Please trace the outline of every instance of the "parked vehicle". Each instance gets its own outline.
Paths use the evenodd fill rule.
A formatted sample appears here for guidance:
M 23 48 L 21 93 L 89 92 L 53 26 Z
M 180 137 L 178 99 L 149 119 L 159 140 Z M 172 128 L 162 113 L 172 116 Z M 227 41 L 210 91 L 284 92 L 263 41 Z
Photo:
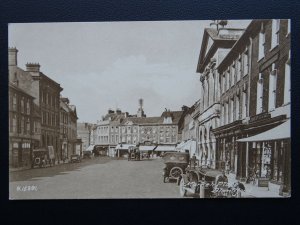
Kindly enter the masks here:
M 91 159 L 92 157 L 92 153 L 93 155 L 92 151 L 85 150 L 87 151 L 83 151 L 83 158 L 86 159 L 86 158 Z
M 76 154 L 72 154 L 74 155 L 71 155 L 70 160 L 71 163 L 77 162 L 81 162 L 81 158 L 80 155 Z
M 178 183 L 178 180 L 185 171 L 185 170 L 189 163 L 189 153 L 177 152 L 166 152 L 163 157 L 164 163 L 165 163 L 165 167 L 163 169 L 163 182 L 166 183 L 166 182 L 172 180 L 176 180 Z
M 141 160 L 141 154 L 138 147 L 130 146 L 128 149 L 128 161 L 135 160 L 139 160 L 137 161 Z
M 50 158 L 48 149 L 44 148 L 40 148 L 38 149 L 34 149 L 32 153 L 32 168 L 38 167 L 43 168 L 41 167 L 52 166 L 53 163 L 51 159 Z
M 232 198 L 241 197 L 240 192 L 245 190 L 245 186 L 241 183 L 235 183 L 231 186 L 229 186 L 227 177 L 224 171 L 222 171 L 205 167 L 198 166 L 192 167 L 189 165 L 185 171 L 186 173 L 181 175 L 180 180 L 180 184 L 179 188 L 180 196 L 183 197 L 189 194 L 193 195 L 194 197 L 207 198 L 225 198 L 234 197 Z

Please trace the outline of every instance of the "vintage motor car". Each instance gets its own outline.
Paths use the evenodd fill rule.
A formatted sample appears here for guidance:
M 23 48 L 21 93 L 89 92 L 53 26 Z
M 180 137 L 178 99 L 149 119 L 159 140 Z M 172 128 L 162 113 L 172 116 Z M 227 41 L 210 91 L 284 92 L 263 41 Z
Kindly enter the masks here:
M 228 179 L 224 171 L 217 170 L 202 166 L 193 166 L 189 165 L 186 169 L 186 173 L 181 175 L 180 180 L 179 189 L 181 197 L 187 196 L 188 193 L 194 197 L 207 198 L 232 198 L 241 197 L 241 191 L 245 191 L 245 188 L 242 183 L 237 182 L 230 186 L 228 184 Z
M 163 182 L 166 183 L 166 182 L 172 180 L 176 180 L 178 183 L 178 180 L 185 171 L 185 170 L 189 163 L 189 153 L 181 152 L 166 152 L 163 157 L 164 162 L 165 166 L 163 169 Z
M 32 168 L 38 167 L 43 168 L 41 167 L 45 167 L 49 165 L 51 166 L 50 162 L 51 163 L 49 155 L 49 151 L 47 149 L 43 148 L 38 148 L 40 149 L 34 149 L 32 153 Z
M 141 154 L 138 147 L 130 146 L 128 149 L 128 161 L 136 160 L 140 161 L 138 160 L 141 160 Z
M 81 162 L 81 158 L 80 155 L 76 154 L 72 154 L 74 155 L 71 155 L 70 159 L 70 163 L 79 162 Z

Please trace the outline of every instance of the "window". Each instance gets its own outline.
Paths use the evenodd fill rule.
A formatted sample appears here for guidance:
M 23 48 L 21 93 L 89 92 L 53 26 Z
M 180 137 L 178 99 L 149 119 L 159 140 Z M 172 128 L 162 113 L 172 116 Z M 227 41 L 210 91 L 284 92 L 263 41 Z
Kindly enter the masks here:
M 248 107 L 247 109 L 248 103 L 247 105 L 248 98 L 247 93 L 247 89 L 243 91 L 243 101 L 242 105 L 243 103 L 242 112 L 242 117 L 245 118 L 247 117 L 247 113 Z
M 258 60 L 262 59 L 264 57 L 264 53 L 265 39 L 265 34 L 262 30 L 259 34 L 259 38 L 258 49 Z
M 230 112 L 229 119 L 230 117 L 230 122 L 233 122 L 234 110 L 234 100 L 233 97 L 230 101 Z
M 232 87 L 235 83 L 235 67 L 233 64 L 230 69 L 230 79 L 231 83 L 230 87 Z
M 273 18 L 272 23 L 272 31 L 271 36 L 272 34 L 271 39 L 271 49 L 278 45 L 279 43 L 279 35 L 280 21 L 279 19 L 275 19 L 275 21 Z
M 225 74 L 224 72 L 221 78 L 221 83 L 222 95 L 225 91 Z
M 21 100 L 21 112 L 24 113 L 24 97 L 22 97 Z
M 17 121 L 15 113 L 12 117 L 12 132 L 15 133 L 17 132 Z
M 270 74 L 269 85 L 269 102 L 268 107 L 269 105 L 269 111 L 275 108 L 276 108 L 276 94 L 277 78 L 277 70 L 275 69 L 275 65 L 273 62 L 272 66 L 272 70 Z
M 229 69 L 226 73 L 226 92 L 230 87 L 230 71 Z
M 224 108 L 224 104 L 221 104 L 221 111 L 220 124 L 223 125 L 224 125 L 224 110 L 225 112 Z
M 290 57 L 289 58 L 285 65 L 285 71 L 284 88 L 284 104 L 289 103 L 290 101 L 291 88 L 290 87 L 290 78 L 291 80 L 290 75 L 291 72 L 290 67 Z M 289 54 L 290 55 L 290 51 Z
M 239 105 L 240 105 L 239 101 L 239 97 L 237 95 L 235 99 L 236 100 L 235 103 L 235 119 L 238 120 L 239 120 Z
M 20 121 L 20 133 L 23 134 L 25 130 L 24 129 L 24 121 L 25 123 L 24 118 L 25 117 L 21 116 Z
M 282 182 L 283 174 L 283 169 L 284 161 L 283 163 L 284 154 L 283 143 L 278 141 L 276 141 L 274 145 L 273 153 L 272 156 L 273 156 L 272 161 L 272 170 L 271 177 L 272 175 L 272 180 L 279 182 Z
M 30 101 L 28 99 L 26 107 L 26 111 L 29 116 L 30 112 Z
M 241 57 L 239 57 L 237 61 L 237 81 L 239 81 L 241 77 Z
M 13 96 L 13 110 L 16 111 L 17 109 L 17 96 L 15 93 Z
M 30 122 L 29 118 L 27 118 L 26 125 L 26 133 L 29 134 L 30 132 Z
M 228 123 L 228 103 L 225 103 L 224 106 L 224 125 Z
M 46 113 L 48 114 L 48 125 L 51 125 L 51 114 L 50 113 Z
M 115 143 L 115 140 L 114 135 L 111 135 L 111 136 L 112 141 L 111 139 L 112 143 Z
M 249 68 L 249 63 L 248 58 L 249 60 L 248 54 L 248 50 L 246 50 L 243 56 L 243 75 L 246 76 L 244 75 L 248 74 Z
M 261 72 L 259 75 L 259 78 L 257 82 L 257 103 L 256 114 L 260 114 L 259 113 L 263 112 L 263 80 Z

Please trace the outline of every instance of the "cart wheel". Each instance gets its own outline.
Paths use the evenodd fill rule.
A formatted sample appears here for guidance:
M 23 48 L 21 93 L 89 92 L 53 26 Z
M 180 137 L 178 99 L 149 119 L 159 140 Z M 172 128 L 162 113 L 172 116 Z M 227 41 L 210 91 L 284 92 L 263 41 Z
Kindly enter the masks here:
M 181 179 L 180 182 L 179 188 L 180 192 L 180 196 L 183 197 L 185 197 L 187 192 L 187 191 L 184 187 L 184 179 Z
M 183 170 L 179 167 L 173 167 L 170 171 L 170 176 L 175 179 L 179 178 L 183 172 Z

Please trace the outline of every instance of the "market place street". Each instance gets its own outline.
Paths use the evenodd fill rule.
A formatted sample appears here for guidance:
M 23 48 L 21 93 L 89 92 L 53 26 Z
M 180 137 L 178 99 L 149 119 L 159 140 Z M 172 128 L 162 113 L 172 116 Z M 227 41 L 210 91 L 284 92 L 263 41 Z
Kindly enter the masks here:
M 103 158 L 86 159 L 80 163 L 55 165 L 55 167 L 41 168 L 15 172 L 10 172 L 10 182 L 9 187 L 10 195 L 10 199 L 86 199 L 129 198 L 179 198 L 179 187 L 174 183 L 163 183 L 162 176 L 162 169 L 164 165 L 162 159 L 153 159 L 141 161 L 116 160 L 105 157 Z

